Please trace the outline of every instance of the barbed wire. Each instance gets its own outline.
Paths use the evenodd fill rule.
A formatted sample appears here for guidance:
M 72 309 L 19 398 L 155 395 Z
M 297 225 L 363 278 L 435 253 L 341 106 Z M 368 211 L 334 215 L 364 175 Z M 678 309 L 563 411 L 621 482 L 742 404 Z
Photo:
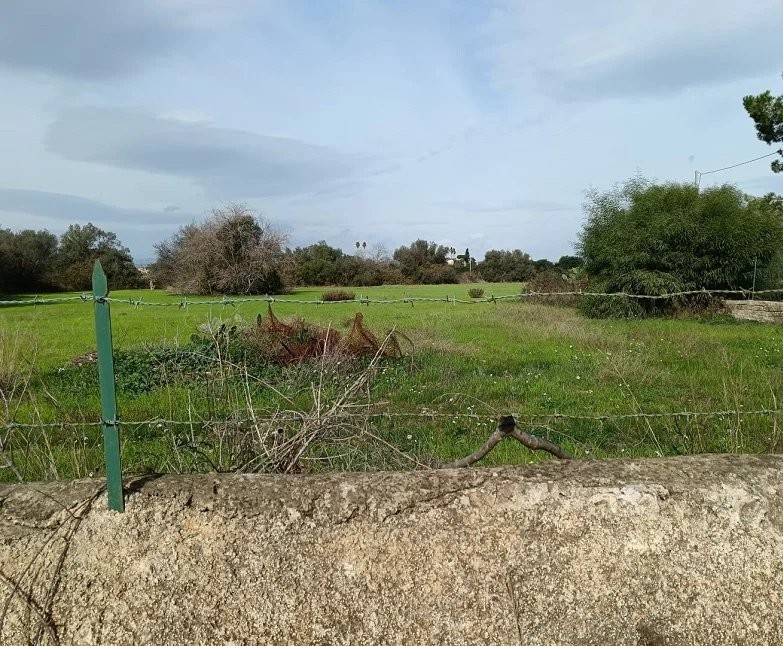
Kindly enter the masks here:
M 473 305 L 545 297 L 589 297 L 624 298 L 642 300 L 663 300 L 697 295 L 714 296 L 740 295 L 744 297 L 777 294 L 783 294 L 783 287 L 760 290 L 736 289 L 709 289 L 687 290 L 657 294 L 638 294 L 621 291 L 617 292 L 566 291 L 546 292 L 535 291 L 504 295 L 497 295 L 475 299 L 460 299 L 453 296 L 435 297 L 406 297 L 390 299 L 375 299 L 362 297 L 350 300 L 333 301 L 281 298 L 272 296 L 254 297 L 224 297 L 218 300 L 193 300 L 183 299 L 176 301 L 160 302 L 129 298 L 111 297 L 99 298 L 98 301 L 142 307 L 186 308 L 192 306 L 234 306 L 240 304 L 254 302 L 305 305 L 347 305 L 435 303 L 469 304 Z M 72 302 L 81 302 L 88 303 L 97 300 L 90 294 L 82 294 L 77 296 L 27 299 L 17 300 L 0 300 L 0 306 L 31 306 Z
M 17 306 L 61 303 L 77 301 L 92 302 L 93 298 L 92 294 L 80 294 L 82 295 L 57 297 L 42 297 L 36 296 L 32 299 L 14 300 L 0 300 L 0 306 L 7 305 L 15 305 Z
M 129 427 L 146 426 L 184 426 L 217 425 L 232 423 L 268 424 L 290 422 L 326 422 L 336 419 L 416 418 L 425 419 L 469 419 L 477 421 L 496 422 L 500 415 L 472 413 L 451 413 L 436 411 L 404 412 L 352 412 L 346 411 L 323 415 L 286 412 L 271 416 L 266 410 L 262 415 L 246 414 L 242 416 L 228 415 L 223 418 L 191 418 L 187 419 L 153 418 L 142 420 L 110 420 L 109 424 Z M 783 415 L 783 408 L 768 408 L 746 409 L 739 408 L 711 411 L 675 411 L 620 413 L 523 413 L 510 413 L 519 422 L 532 425 L 561 420 L 606 422 L 642 419 L 685 418 L 721 418 L 755 416 L 772 416 Z M 7 430 L 19 428 L 101 427 L 105 422 L 98 420 L 87 420 L 75 421 L 18 422 L 10 421 L 0 423 L 0 428 Z

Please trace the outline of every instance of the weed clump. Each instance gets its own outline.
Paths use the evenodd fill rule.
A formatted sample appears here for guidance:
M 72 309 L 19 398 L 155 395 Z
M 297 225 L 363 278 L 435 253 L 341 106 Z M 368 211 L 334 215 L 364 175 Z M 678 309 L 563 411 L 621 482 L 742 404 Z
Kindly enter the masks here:
M 320 300 L 327 302 L 350 301 L 355 300 L 355 294 L 353 291 L 341 290 L 331 290 L 323 293 Z
M 484 289 L 475 287 L 468 290 L 468 296 L 473 299 L 481 299 L 484 295 Z

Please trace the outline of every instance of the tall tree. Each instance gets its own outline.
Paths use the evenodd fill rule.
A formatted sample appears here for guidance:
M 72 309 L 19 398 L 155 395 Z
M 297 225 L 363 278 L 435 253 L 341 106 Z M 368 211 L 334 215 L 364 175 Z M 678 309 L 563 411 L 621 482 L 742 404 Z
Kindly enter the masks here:
M 62 289 L 75 290 L 89 289 L 91 282 L 92 266 L 96 260 L 100 260 L 108 278 L 110 287 L 115 288 L 132 288 L 141 286 L 144 282 L 141 275 L 134 263 L 129 250 L 122 245 L 115 233 L 103 230 L 90 223 L 84 225 L 72 224 L 60 238 L 56 264 L 57 268 L 57 282 Z
M 783 142 L 783 96 L 773 96 L 769 90 L 757 95 L 748 95 L 743 98 L 743 104 L 750 117 L 754 121 L 758 138 L 770 145 Z M 776 158 L 771 164 L 772 171 L 777 173 L 783 171 L 783 162 Z M 783 155 L 783 149 L 779 149 L 778 153 Z

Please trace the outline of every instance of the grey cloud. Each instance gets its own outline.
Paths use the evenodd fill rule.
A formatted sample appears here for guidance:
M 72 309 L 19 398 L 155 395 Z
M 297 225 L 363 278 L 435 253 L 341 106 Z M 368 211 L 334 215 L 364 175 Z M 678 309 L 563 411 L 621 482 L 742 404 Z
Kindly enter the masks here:
M 72 195 L 34 190 L 4 188 L 0 188 L 0 212 L 17 213 L 66 223 L 91 221 L 100 226 L 109 223 L 133 225 L 159 225 L 163 227 L 173 227 L 193 217 L 183 215 L 179 215 L 174 219 L 159 212 L 118 207 Z
M 64 110 L 48 130 L 46 140 L 48 150 L 70 160 L 104 164 L 120 168 L 175 175 L 193 180 L 202 186 L 211 199 L 230 199 L 302 194 L 323 190 L 333 184 L 349 178 L 358 168 L 359 160 L 324 147 L 286 138 L 261 135 L 249 132 L 215 127 L 205 124 L 166 119 L 133 110 L 95 108 Z
M 484 213 L 500 213 L 520 211 L 531 212 L 548 212 L 571 211 L 578 210 L 579 207 L 575 205 L 552 201 L 527 199 L 520 199 L 496 204 L 477 203 L 462 201 L 448 201 L 432 202 L 433 206 L 439 206 L 447 208 L 456 209 L 467 212 Z
M 761 75 L 779 68 L 780 33 L 783 26 L 783 19 L 779 14 L 762 24 L 748 25 L 732 31 L 714 31 L 707 35 L 685 35 L 674 41 L 660 42 L 639 51 L 580 66 L 567 70 L 547 71 L 540 76 L 541 83 L 553 94 L 561 98 L 573 100 L 613 97 L 667 95 L 692 87 L 728 82 Z
M 136 1 L 78 0 L 4 0 L 0 5 L 0 62 L 12 67 L 41 71 L 60 76 L 98 80 L 131 73 L 145 63 L 168 52 L 189 33 L 184 17 L 165 3 L 149 0 Z

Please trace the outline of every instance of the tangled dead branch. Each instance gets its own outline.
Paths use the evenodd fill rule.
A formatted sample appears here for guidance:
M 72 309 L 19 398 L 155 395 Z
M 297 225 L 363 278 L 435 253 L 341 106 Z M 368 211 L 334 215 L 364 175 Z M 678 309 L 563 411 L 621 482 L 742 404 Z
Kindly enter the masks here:
M 357 357 L 380 357 L 400 358 L 403 354 L 398 338 L 408 339 L 397 331 L 388 332 L 385 340 L 382 344 L 376 335 L 364 325 L 363 315 L 358 311 L 347 323 L 349 330 L 345 335 L 330 327 L 324 328 L 308 323 L 299 317 L 285 323 L 275 316 L 270 303 L 266 317 L 258 315 L 255 326 L 245 331 L 245 338 L 271 361 L 282 364 L 289 364 L 320 357 L 325 354 L 341 354 Z

